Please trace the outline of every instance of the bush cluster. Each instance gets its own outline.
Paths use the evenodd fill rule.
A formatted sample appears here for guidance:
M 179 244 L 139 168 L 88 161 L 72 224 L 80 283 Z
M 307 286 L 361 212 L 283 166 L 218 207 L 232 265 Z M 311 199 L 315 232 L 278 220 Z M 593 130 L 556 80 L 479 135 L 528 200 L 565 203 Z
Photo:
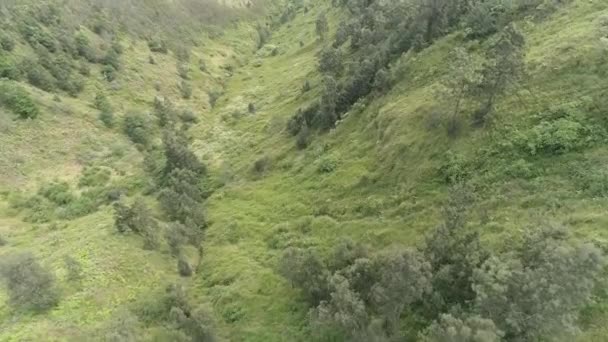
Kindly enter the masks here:
M 599 284 L 606 259 L 602 252 L 591 244 L 570 245 L 565 229 L 551 226 L 532 230 L 525 236 L 522 243 L 504 252 L 492 252 L 483 246 L 476 231 L 470 229 L 467 224 L 467 209 L 474 198 L 468 187 L 457 184 L 453 189 L 443 212 L 444 222 L 435 229 L 418 248 L 394 248 L 378 253 L 371 253 L 367 247 L 350 241 L 341 242 L 327 257 L 313 247 L 288 247 L 279 261 L 279 272 L 300 289 L 311 308 L 311 323 L 322 339 L 332 336 L 340 340 L 362 341 L 402 339 L 420 339 L 425 341 L 450 340 L 459 335 L 466 341 L 478 331 L 483 332 L 488 341 L 506 340 L 511 341 L 550 339 L 576 328 L 578 311 L 592 301 L 594 288 Z M 421 335 L 400 329 L 403 317 L 416 318 Z

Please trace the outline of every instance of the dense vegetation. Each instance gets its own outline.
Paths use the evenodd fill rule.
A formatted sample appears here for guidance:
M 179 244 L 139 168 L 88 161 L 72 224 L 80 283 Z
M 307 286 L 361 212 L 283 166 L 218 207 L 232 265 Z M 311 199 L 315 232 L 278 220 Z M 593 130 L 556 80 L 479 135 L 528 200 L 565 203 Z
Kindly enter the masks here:
M 542 0 L 404 0 L 166 1 L 52 0 L 0 3 L 0 333 L 0 340 L 200 341 L 602 341 L 608 333 L 608 296 L 605 292 L 607 240 L 604 209 L 608 202 L 607 141 L 608 6 L 602 2 Z

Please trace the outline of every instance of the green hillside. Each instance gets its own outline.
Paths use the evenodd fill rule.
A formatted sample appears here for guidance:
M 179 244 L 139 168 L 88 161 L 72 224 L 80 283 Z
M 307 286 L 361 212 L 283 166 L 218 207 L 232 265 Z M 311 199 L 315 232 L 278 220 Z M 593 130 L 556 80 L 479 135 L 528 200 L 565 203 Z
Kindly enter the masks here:
M 608 250 L 605 209 L 608 204 L 608 101 L 608 5 L 600 1 L 339 1 L 233 2 L 189 1 L 19 1 L 0 5 L 0 272 L 4 280 L 0 298 L 0 341 L 606 341 L 608 304 L 604 255 Z

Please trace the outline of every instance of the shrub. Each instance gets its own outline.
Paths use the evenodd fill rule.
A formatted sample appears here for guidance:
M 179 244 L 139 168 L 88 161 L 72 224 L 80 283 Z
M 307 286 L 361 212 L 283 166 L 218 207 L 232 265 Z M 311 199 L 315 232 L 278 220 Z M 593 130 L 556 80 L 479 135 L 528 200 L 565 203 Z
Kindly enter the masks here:
M 137 317 L 130 312 L 126 311 L 118 313 L 108 323 L 104 324 L 99 333 L 102 337 L 102 341 L 113 342 L 120 342 L 137 341 L 139 336 L 138 332 L 140 328 L 140 323 Z
M 177 265 L 179 273 L 182 277 L 188 277 L 192 276 L 193 272 L 192 268 L 188 261 L 187 261 L 183 255 L 178 256 L 178 261 Z
M 3 281 L 8 292 L 9 303 L 14 307 L 20 309 L 38 311 L 44 311 L 57 305 L 59 301 L 59 293 L 55 285 L 55 278 L 53 274 L 42 267 L 31 253 L 24 253 L 10 256 L 3 260 L 0 266 L 0 273 Z
M 0 105 L 4 105 L 15 114 L 19 116 L 21 119 L 34 118 L 39 114 L 38 108 L 29 95 L 24 89 L 15 84 L 7 82 L 0 82 Z
M 101 73 L 105 80 L 109 82 L 110 82 L 114 81 L 117 77 L 117 70 L 111 65 L 104 65 L 101 70 Z
M 223 95 L 223 93 L 222 91 L 214 90 L 208 93 L 210 107 L 214 108 L 216 104 L 218 99 Z
M 254 114 L 256 111 L 256 107 L 254 103 L 249 103 L 248 106 L 248 111 L 250 114 Z
M 82 265 L 74 258 L 70 256 L 65 256 L 64 259 L 65 268 L 67 273 L 67 280 L 72 281 L 77 281 L 81 279 L 82 279 Z
M 419 339 L 423 342 L 456 341 L 467 341 L 500 342 L 503 334 L 495 325 L 491 320 L 486 319 L 476 316 L 470 317 L 463 321 L 448 314 L 443 314 L 439 320 L 434 322 Z
M 306 80 L 302 88 L 302 92 L 305 93 L 310 91 L 312 87 L 311 88 L 311 84 L 309 80 Z
M 128 112 L 124 119 L 123 125 L 123 129 L 126 135 L 130 138 L 132 142 L 146 146 L 148 145 L 149 141 L 150 126 L 148 118 L 144 114 L 137 112 Z
M 10 37 L 6 35 L 2 35 L 1 37 L 0 35 L 0 47 L 5 51 L 10 52 L 14 49 L 15 45 L 15 44 L 14 40 Z
M 99 205 L 99 201 L 102 197 L 95 197 L 96 193 L 87 193 L 85 192 L 74 200 L 68 204 L 61 210 L 58 212 L 58 216 L 63 219 L 72 219 L 84 216 L 92 213 L 96 211 Z
M 114 126 L 114 114 L 110 111 L 101 111 L 98 116 L 99 120 L 107 127 L 110 128 Z
M 190 79 L 189 74 L 190 70 L 188 65 L 186 64 L 178 64 L 177 67 L 177 69 L 179 77 L 185 80 L 189 80 Z
M 158 225 L 151 212 L 145 203 L 142 198 L 137 198 L 131 207 L 128 207 L 122 203 L 118 202 L 114 204 L 114 214 L 115 226 L 119 233 L 126 233 L 128 230 L 138 234 L 147 234 L 148 230 L 158 231 Z
M 92 187 L 103 186 L 107 184 L 111 177 L 111 173 L 110 169 L 106 168 L 96 167 L 89 167 L 84 170 L 80 178 L 78 185 L 80 187 Z
M 6 239 L 1 235 L 0 236 L 0 247 L 6 246 L 8 243 Z
M 112 66 L 115 70 L 119 70 L 120 68 L 120 57 L 118 53 L 114 50 L 112 49 L 107 52 L 107 54 L 102 58 L 101 62 L 107 66 Z
M 161 245 L 161 240 L 159 228 L 157 224 L 151 224 L 143 227 L 143 241 L 144 239 L 143 249 L 148 250 L 158 250 Z
M 78 55 L 84 58 L 88 61 L 92 63 L 97 62 L 97 58 L 95 50 L 91 46 L 88 38 L 84 34 L 80 33 L 74 37 L 75 47 Z
M 0 55 L 0 78 L 5 78 L 13 80 L 17 80 L 19 77 L 21 72 L 20 71 L 13 61 L 2 55 Z
M 98 93 L 95 98 L 93 104 L 95 108 L 101 111 L 112 111 L 112 106 L 108 99 L 107 98 L 103 93 Z
M 51 73 L 38 63 L 33 61 L 25 61 L 21 67 L 24 72 L 29 83 L 34 86 L 42 90 L 49 92 L 54 89 L 55 80 Z
M 337 163 L 336 162 L 333 158 L 329 157 L 325 157 L 320 160 L 318 164 L 317 170 L 321 173 L 330 173 L 334 172 L 337 167 Z
M 51 182 L 53 183 L 46 184 L 41 187 L 38 192 L 42 196 L 43 196 L 52 202 L 60 206 L 69 204 L 75 200 L 75 198 L 71 192 L 69 184 L 65 182 Z
M 151 40 L 148 42 L 148 46 L 151 52 L 166 54 L 168 53 L 168 49 L 165 41 L 161 39 L 154 39 L 156 40 Z
M 181 111 L 179 116 L 182 121 L 182 122 L 189 123 L 196 123 L 198 122 L 198 118 L 196 114 L 191 110 L 184 110 L 182 111 Z
M 182 80 L 180 84 L 179 83 L 179 88 L 181 95 L 183 99 L 190 99 L 192 96 L 192 86 L 186 80 Z
M 187 227 L 177 222 L 173 222 L 175 223 L 170 223 L 166 230 L 165 237 L 169 246 L 172 255 L 176 257 L 180 255 L 181 251 L 181 247 L 188 242 L 187 235 Z
M 307 125 L 304 125 L 299 131 L 297 134 L 296 139 L 296 145 L 298 149 L 302 150 L 307 148 L 310 142 L 310 135 L 309 130 Z
M 254 163 L 253 169 L 256 174 L 262 174 L 267 171 L 270 166 L 270 159 L 268 156 L 264 156 L 260 158 Z

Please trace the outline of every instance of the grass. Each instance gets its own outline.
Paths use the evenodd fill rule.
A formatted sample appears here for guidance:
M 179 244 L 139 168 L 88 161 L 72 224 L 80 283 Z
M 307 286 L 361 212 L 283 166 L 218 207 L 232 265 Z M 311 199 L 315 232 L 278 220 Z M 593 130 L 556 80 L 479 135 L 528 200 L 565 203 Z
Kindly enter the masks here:
M 524 129 L 532 125 L 531 115 L 550 106 L 600 94 L 606 65 L 602 63 L 597 18 L 608 13 L 606 3 L 575 0 L 544 21 L 518 23 L 527 36 L 529 77 L 517 95 L 501 100 L 493 126 L 482 129 L 465 128 L 458 138 L 448 138 L 443 128 L 427 129 L 426 122 L 436 98 L 434 89 L 446 69 L 445 56 L 455 45 L 466 44 L 473 50 L 480 48 L 474 43 L 463 43 L 459 33 L 447 37 L 415 56 L 402 56 L 407 71 L 391 92 L 359 110 L 353 110 L 334 131 L 314 137 L 311 147 L 300 152 L 284 127 L 295 111 L 319 96 L 320 78 L 316 71 L 316 54 L 323 48 L 314 35 L 314 21 L 319 11 L 329 10 L 330 27 L 335 28 L 340 14 L 326 4 L 312 8 L 274 32 L 270 43 L 281 51 L 277 56 L 262 56 L 254 54 L 253 26 L 243 23 L 226 30 L 222 36 L 193 49 L 190 65 L 194 93 L 192 101 L 180 100 L 176 62 L 173 55 L 154 55 L 156 65 L 148 64 L 149 51 L 144 41 L 125 41 L 124 68 L 118 80 L 120 87 L 112 91 L 93 69 L 85 92 L 77 99 L 63 98 L 58 105 L 50 95 L 28 88 L 44 109 L 36 121 L 15 122 L 0 118 L 10 134 L 0 134 L 0 189 L 33 191 L 54 177 L 77 184 L 85 165 L 110 167 L 113 178 L 141 177 L 140 154 L 118 130 L 104 129 L 91 105 L 98 90 L 103 88 L 120 116 L 130 109 L 148 110 L 155 95 L 165 96 L 200 113 L 200 122 L 191 129 L 194 150 L 207 162 L 212 176 L 226 183 L 207 202 L 210 224 L 204 244 L 204 256 L 199 272 L 188 282 L 191 297 L 212 307 L 220 338 L 232 341 L 306 341 L 312 339 L 306 323 L 308 309 L 298 294 L 276 271 L 281 252 L 286 246 L 316 246 L 327 253 L 340 239 L 349 238 L 382 249 L 394 244 L 416 245 L 440 220 L 440 209 L 449 187 L 437 172 L 445 164 L 448 151 L 459 155 L 466 162 L 474 163 L 484 148 L 494 145 L 501 129 Z M 0 248 L 0 254 L 30 249 L 58 274 L 64 294 L 59 307 L 43 317 L 17 313 L 0 303 L 0 341 L 75 339 L 99 326 L 119 310 L 151 296 L 177 278 L 173 259 L 164 253 L 142 251 L 140 238 L 114 234 L 110 207 L 74 221 L 59 222 L 60 228 L 52 231 L 48 225 L 32 226 L 11 215 L 3 200 L 0 212 L 0 233 L 10 244 Z M 539 156 L 522 158 L 534 175 L 527 177 L 509 174 L 513 161 L 507 155 L 495 157 L 473 173 L 472 181 L 479 186 L 478 199 L 471 211 L 471 225 L 481 230 L 484 242 L 497 249 L 529 227 L 549 223 L 569 225 L 575 239 L 590 240 L 606 247 L 605 215 L 606 197 L 589 195 L 572 174 L 590 164 L 600 169 L 608 159 L 605 143 L 559 156 Z M 581 341 L 602 341 L 608 316 L 604 301 L 591 308 L 592 318 L 586 321 Z M 73 255 L 84 267 L 84 281 L 79 287 L 64 282 L 63 256 Z M 207 91 L 223 88 L 224 94 L 213 109 L 208 106 Z M 253 164 L 265 155 L 271 165 L 261 174 L 252 173 Z M 204 58 L 210 73 L 198 71 L 198 59 Z M 308 79 L 313 89 L 302 95 L 301 88 Z M 230 76 L 222 66 L 235 65 L 235 72 Z M 248 103 L 255 103 L 256 114 L 247 113 Z M 156 82 L 162 83 L 160 92 L 153 89 Z

